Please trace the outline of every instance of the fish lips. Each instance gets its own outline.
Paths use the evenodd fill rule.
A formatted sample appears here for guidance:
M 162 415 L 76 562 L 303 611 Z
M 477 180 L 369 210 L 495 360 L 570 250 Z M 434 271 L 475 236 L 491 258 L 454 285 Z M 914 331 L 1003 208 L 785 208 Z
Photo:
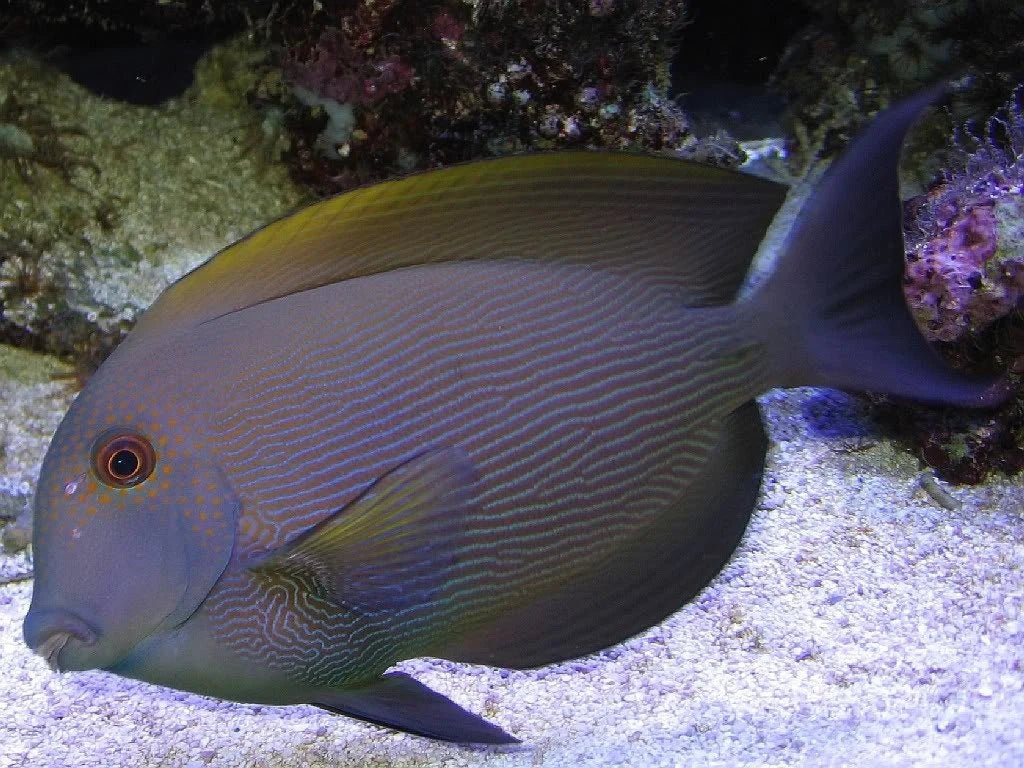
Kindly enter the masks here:
M 88 623 L 72 613 L 58 610 L 45 610 L 47 611 L 30 612 L 25 621 L 24 628 L 25 641 L 33 651 L 44 659 L 53 671 L 58 672 L 87 670 L 102 666 L 95 658 L 97 648 L 98 634 Z

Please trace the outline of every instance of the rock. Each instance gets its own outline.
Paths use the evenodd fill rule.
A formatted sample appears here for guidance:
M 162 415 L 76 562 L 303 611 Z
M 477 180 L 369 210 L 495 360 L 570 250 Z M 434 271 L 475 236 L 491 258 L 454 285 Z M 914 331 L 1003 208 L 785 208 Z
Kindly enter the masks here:
M 25 550 L 31 543 L 32 533 L 31 514 L 25 514 L 17 521 L 6 526 L 0 535 L 0 542 L 6 554 L 16 554 Z
M 224 67 L 209 69 L 176 109 L 137 107 L 131 109 L 94 95 L 28 54 L 15 54 L 0 60 L 0 219 L 0 340 L 56 353 L 77 360 L 86 374 L 100 363 L 164 287 L 222 247 L 300 203 L 301 195 L 281 166 L 267 166 L 255 153 L 245 152 L 246 129 L 262 119 L 241 99 L 233 102 L 214 97 L 223 89 Z M 25 139 L 15 146 L 3 138 L 16 135 Z M 243 43 L 228 43 L 209 55 L 223 57 L 222 48 Z

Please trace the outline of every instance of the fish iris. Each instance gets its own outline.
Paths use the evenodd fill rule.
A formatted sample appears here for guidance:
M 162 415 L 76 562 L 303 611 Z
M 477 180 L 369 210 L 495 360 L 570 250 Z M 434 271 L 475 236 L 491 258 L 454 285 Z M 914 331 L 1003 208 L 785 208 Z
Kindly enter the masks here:
M 149 441 L 137 434 L 109 433 L 97 441 L 94 453 L 94 467 L 100 480 L 106 485 L 114 487 L 131 487 L 145 480 L 152 472 L 155 466 L 155 453 Z

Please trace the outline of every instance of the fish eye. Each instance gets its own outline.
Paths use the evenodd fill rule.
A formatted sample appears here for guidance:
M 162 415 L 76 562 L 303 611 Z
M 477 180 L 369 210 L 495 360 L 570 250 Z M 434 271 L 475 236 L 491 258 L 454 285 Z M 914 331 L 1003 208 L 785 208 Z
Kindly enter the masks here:
M 152 473 L 156 462 L 155 452 L 148 440 L 141 434 L 119 432 L 103 434 L 95 443 L 93 453 L 93 466 L 100 480 L 106 485 L 118 488 L 127 488 L 142 482 Z

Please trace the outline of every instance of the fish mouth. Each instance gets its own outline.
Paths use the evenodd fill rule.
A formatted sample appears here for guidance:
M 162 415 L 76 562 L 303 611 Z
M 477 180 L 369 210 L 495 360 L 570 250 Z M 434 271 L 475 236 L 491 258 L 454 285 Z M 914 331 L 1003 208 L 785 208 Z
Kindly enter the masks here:
M 61 672 L 59 657 L 61 651 L 73 636 L 68 632 L 56 632 L 48 637 L 44 642 L 35 649 L 35 653 L 43 658 L 52 671 L 57 672 Z
M 52 671 L 61 672 L 79 668 L 74 661 L 75 651 L 81 651 L 96 644 L 97 634 L 90 626 L 73 614 L 62 611 L 30 611 L 26 618 L 24 630 L 26 642 L 35 653 L 44 659 Z M 69 651 L 72 658 L 68 660 Z

